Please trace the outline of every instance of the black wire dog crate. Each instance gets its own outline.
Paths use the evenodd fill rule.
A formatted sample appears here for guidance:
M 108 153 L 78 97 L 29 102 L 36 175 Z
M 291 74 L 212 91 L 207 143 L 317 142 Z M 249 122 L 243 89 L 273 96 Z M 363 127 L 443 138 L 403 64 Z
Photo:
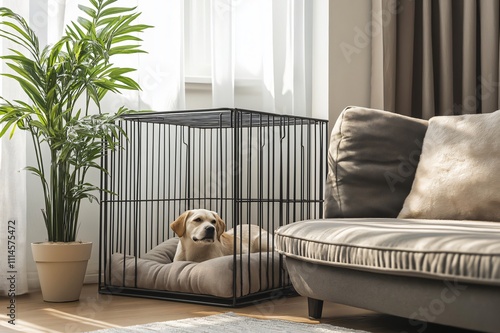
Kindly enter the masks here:
M 327 121 L 323 120 L 238 109 L 216 109 L 129 114 L 122 118 L 121 127 L 126 135 L 121 142 L 122 148 L 105 156 L 102 161 L 101 187 L 106 190 L 101 192 L 99 287 L 100 293 L 156 298 L 228 306 L 236 306 L 281 296 L 293 291 L 282 257 L 275 252 L 230 255 L 227 264 L 207 263 L 172 262 L 178 239 L 169 227 L 170 223 L 186 210 L 202 208 L 217 212 L 225 222 L 227 227 L 241 231 L 248 224 L 256 224 L 273 235 L 276 228 L 294 221 L 321 218 L 323 214 L 323 189 L 326 173 Z M 211 288 L 220 289 L 223 281 L 230 281 L 224 292 L 210 292 Z M 204 267 L 208 267 L 207 273 L 199 271 Z

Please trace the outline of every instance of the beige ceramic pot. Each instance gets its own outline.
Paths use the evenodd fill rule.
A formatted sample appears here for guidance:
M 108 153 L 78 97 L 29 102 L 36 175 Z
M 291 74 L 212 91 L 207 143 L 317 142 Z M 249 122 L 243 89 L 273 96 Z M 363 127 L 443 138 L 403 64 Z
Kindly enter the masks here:
M 51 302 L 66 302 L 79 300 L 80 295 L 82 288 L 88 261 L 90 258 L 92 246 L 92 242 L 81 242 L 61 243 L 42 242 L 40 243 L 32 243 L 32 249 L 33 257 L 36 263 L 43 297 L 44 301 Z

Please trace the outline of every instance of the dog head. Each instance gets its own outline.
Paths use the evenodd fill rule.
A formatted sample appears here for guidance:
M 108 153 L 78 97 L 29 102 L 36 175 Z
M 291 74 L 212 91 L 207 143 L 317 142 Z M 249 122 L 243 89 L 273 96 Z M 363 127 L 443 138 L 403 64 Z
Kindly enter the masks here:
M 182 239 L 187 239 L 192 241 L 197 244 L 211 244 L 217 239 L 219 242 L 221 236 L 224 232 L 226 227 L 225 223 L 216 212 L 203 209 L 196 209 L 187 211 L 180 215 L 175 221 L 171 223 L 170 228 L 174 231 L 176 235 Z

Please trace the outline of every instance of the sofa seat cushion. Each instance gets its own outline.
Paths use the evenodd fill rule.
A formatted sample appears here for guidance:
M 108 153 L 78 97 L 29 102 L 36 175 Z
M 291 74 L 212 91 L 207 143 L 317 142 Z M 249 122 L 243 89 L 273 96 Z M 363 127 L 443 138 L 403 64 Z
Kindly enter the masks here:
M 334 219 L 303 221 L 283 226 L 276 231 L 276 248 L 281 254 L 308 262 L 326 265 L 345 267 L 382 273 L 453 280 L 483 284 L 500 285 L 500 223 L 476 221 L 426 220 L 385 219 L 381 218 L 353 218 L 351 219 Z

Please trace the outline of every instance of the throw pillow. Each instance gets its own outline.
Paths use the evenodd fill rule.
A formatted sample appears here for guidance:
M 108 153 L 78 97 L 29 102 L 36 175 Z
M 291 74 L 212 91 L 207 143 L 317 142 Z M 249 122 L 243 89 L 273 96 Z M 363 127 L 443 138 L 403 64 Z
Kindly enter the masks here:
M 395 218 L 403 206 L 404 200 L 410 191 L 413 181 L 427 126 L 427 121 L 413 118 L 390 112 L 360 107 L 348 107 L 340 115 L 331 134 L 328 159 L 328 173 L 325 191 L 325 217 L 330 218 L 381 217 Z
M 427 132 L 425 136 L 421 155 L 412 188 L 398 217 L 407 218 L 470 220 L 500 221 L 500 111 L 488 114 L 467 115 L 457 116 L 440 116 L 431 118 Z

